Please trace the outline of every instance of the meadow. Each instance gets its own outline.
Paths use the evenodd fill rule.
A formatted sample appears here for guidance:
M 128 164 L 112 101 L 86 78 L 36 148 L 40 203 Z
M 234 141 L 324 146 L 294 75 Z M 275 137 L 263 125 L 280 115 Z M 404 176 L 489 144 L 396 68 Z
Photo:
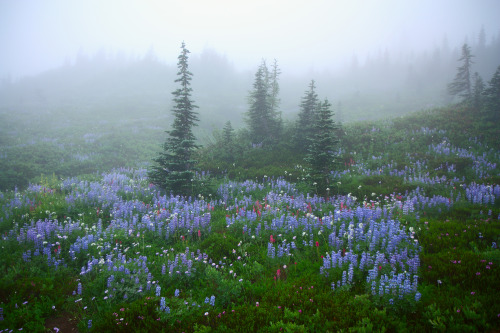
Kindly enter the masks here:
M 391 120 L 345 125 L 337 168 L 331 172 L 329 188 L 321 189 L 309 181 L 307 170 L 286 146 L 280 148 L 283 159 L 259 146 L 246 147 L 236 160 L 225 163 L 199 155 L 201 170 L 193 181 L 196 196 L 183 197 L 166 194 L 148 182 L 145 166 L 112 167 L 105 158 L 112 158 L 94 146 L 95 155 L 86 158 L 101 160 L 102 171 L 66 167 L 67 175 L 48 169 L 46 173 L 22 188 L 0 191 L 0 273 L 0 331 L 63 332 L 75 328 L 80 332 L 282 332 L 416 332 L 429 331 L 492 332 L 500 329 L 500 249 L 500 180 L 499 169 L 500 151 L 491 124 L 479 125 L 467 109 L 457 107 L 423 112 Z M 123 130 L 117 139 L 124 149 L 134 144 L 121 139 L 131 134 Z M 100 138 L 82 137 L 91 145 Z M 84 149 L 84 144 L 71 146 Z

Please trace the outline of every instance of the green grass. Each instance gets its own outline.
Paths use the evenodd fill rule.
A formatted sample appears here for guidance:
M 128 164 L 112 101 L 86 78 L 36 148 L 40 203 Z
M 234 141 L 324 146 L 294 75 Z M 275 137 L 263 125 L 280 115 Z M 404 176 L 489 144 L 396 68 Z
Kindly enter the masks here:
M 154 206 L 158 195 L 150 191 L 147 180 L 134 180 L 130 170 L 116 171 L 131 188 L 119 187 L 115 198 L 131 203 L 128 215 L 122 216 L 115 206 L 105 207 L 102 198 L 69 200 L 78 185 L 62 190 L 60 176 L 75 176 L 102 189 L 101 196 L 106 196 L 119 181 L 105 183 L 95 169 L 71 169 L 66 165 L 59 171 L 49 163 L 43 171 L 46 176 L 34 175 L 30 177 L 46 190 L 2 191 L 0 198 L 0 247 L 0 303 L 1 313 L 0 330 L 53 331 L 48 325 L 62 315 L 81 332 L 159 331 L 172 332 L 270 332 L 411 331 L 495 331 L 499 329 L 500 251 L 493 243 L 500 245 L 500 199 L 486 204 L 474 204 L 467 200 L 464 187 L 473 182 L 480 184 L 500 184 L 498 168 L 487 169 L 481 179 L 471 158 L 439 154 L 427 148 L 446 139 L 450 146 L 462 148 L 493 163 L 498 163 L 497 129 L 482 127 L 478 121 L 467 127 L 463 121 L 473 119 L 460 107 L 418 113 L 390 121 L 351 124 L 345 127 L 338 173 L 330 179 L 329 190 L 312 185 L 301 157 L 287 144 L 268 150 L 246 148 L 230 163 L 208 158 L 209 147 L 199 155 L 200 166 L 214 175 L 197 189 L 204 201 L 199 208 L 171 205 L 163 210 Z M 327 270 L 329 275 L 319 274 L 325 256 L 333 251 L 360 251 L 370 247 L 370 240 L 358 241 L 350 250 L 345 244 L 337 249 L 329 243 L 326 226 L 322 224 L 332 214 L 359 207 L 391 207 L 391 218 L 397 220 L 405 234 L 414 236 L 401 244 L 401 250 L 417 251 L 413 238 L 418 240 L 418 283 L 419 301 L 411 294 L 402 298 L 373 295 L 366 270 L 354 270 L 353 283 L 332 290 L 330 283 L 340 281 L 349 264 Z M 18 241 L 19 237 L 39 221 L 54 220 L 62 228 L 76 227 L 72 232 L 54 229 L 45 238 L 52 257 L 63 260 L 67 267 L 48 264 L 46 254 L 34 255 L 36 247 L 32 241 Z M 193 222 L 197 209 L 210 216 L 210 224 L 194 228 L 178 228 L 169 235 L 142 222 L 164 213 L 158 222 L 171 224 L 173 211 Z M 99 262 L 91 273 L 80 275 L 81 270 L 93 257 L 98 261 L 110 254 L 127 256 L 117 266 L 123 265 L 123 270 L 108 270 L 105 264 Z M 398 205 L 417 195 L 443 198 L 443 203 L 406 212 Z M 289 256 L 270 258 L 267 251 L 272 234 L 276 248 L 293 240 L 297 246 Z M 283 227 L 269 228 L 273 222 L 297 217 L 304 223 L 293 230 Z M 77 241 L 89 235 L 96 236 L 86 249 L 74 254 L 69 252 Z M 186 276 L 187 264 L 182 264 L 169 273 L 169 266 L 176 259 L 181 262 L 184 254 L 192 262 L 193 272 Z M 292 184 L 286 189 L 271 189 L 278 175 Z M 106 160 L 100 152 L 102 171 L 113 166 L 113 154 Z M 215 190 L 221 185 L 231 183 L 225 200 Z M 312 198 L 316 193 L 335 200 L 317 203 Z M 389 264 L 380 265 L 380 274 L 389 274 L 394 268 Z M 123 142 L 125 151 L 135 144 L 120 138 L 116 142 Z M 171 313 L 160 310 L 162 296 Z M 445 180 L 433 184 L 428 179 L 445 176 Z M 32 255 L 29 263 L 22 258 L 29 249 Z M 355 216 L 351 223 L 356 229 L 361 221 Z M 204 303 L 211 296 L 215 297 L 215 305 Z M 148 291 L 148 273 L 152 274 L 152 282 Z M 342 221 L 332 221 L 338 231 Z M 14 158 L 10 167 L 14 169 L 19 161 Z M 82 295 L 76 293 L 79 282 L 82 286 Z M 161 286 L 160 296 L 156 296 L 156 285 Z M 136 277 L 143 291 L 137 292 Z M 124 221 L 127 227 L 113 227 Z M 406 167 L 414 170 L 401 175 Z M 396 264 L 396 270 L 403 274 L 403 269 Z M 240 183 L 248 179 L 256 183 Z M 454 202 L 450 209 L 445 203 Z M 311 241 L 313 246 L 302 245 Z

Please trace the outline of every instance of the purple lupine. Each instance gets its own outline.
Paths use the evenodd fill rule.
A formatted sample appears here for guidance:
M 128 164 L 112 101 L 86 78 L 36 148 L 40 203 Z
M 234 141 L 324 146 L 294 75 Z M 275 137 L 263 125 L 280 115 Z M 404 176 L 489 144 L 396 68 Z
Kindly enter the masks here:
M 354 272 L 354 267 L 352 263 L 349 265 L 348 274 L 348 280 L 349 284 L 353 284 L 352 283 Z
M 275 249 L 272 243 L 269 242 L 268 244 L 268 248 L 267 255 L 268 257 L 273 258 L 275 257 Z
M 166 304 L 165 297 L 161 297 L 160 304 L 160 311 L 164 311 L 166 307 Z
M 159 297 L 161 292 L 161 288 L 158 284 L 156 287 L 156 293 L 155 293 L 157 297 Z M 148 283 L 149 285 L 149 280 Z

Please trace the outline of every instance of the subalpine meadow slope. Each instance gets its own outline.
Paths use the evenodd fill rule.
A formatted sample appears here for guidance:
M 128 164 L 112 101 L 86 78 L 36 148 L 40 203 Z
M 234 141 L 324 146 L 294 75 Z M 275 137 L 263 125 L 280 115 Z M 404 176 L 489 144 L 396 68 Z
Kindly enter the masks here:
M 498 129 L 478 120 L 469 109 L 459 106 L 413 114 L 407 117 L 369 123 L 344 125 L 338 167 L 332 171 L 328 189 L 320 189 L 310 182 L 301 160 L 285 142 L 276 153 L 257 146 L 237 152 L 230 164 L 214 158 L 215 147 L 208 147 L 199 157 L 201 167 L 194 197 L 182 197 L 165 194 L 148 182 L 145 169 L 128 167 L 74 177 L 45 176 L 25 189 L 0 192 L 0 246 L 0 331 L 45 332 L 76 328 L 81 332 L 150 331 L 206 332 L 213 331 L 313 332 L 362 331 L 497 331 L 500 327 L 500 268 L 500 193 Z

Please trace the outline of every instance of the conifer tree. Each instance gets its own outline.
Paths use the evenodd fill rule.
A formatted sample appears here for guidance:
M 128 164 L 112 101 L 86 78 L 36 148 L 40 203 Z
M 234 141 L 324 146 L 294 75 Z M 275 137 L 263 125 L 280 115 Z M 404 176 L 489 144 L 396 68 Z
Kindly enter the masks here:
M 281 112 L 279 110 L 280 99 L 279 96 L 280 89 L 278 81 L 279 76 L 281 72 L 278 66 L 276 58 L 274 61 L 272 68 L 272 71 L 270 77 L 270 85 L 269 89 L 270 93 L 269 100 L 270 98 L 270 103 L 271 113 L 274 120 L 273 122 L 275 126 L 274 133 L 275 137 L 279 137 L 281 134 L 283 124 Z
M 314 124 L 314 134 L 311 138 L 308 153 L 305 159 L 311 166 L 311 175 L 315 181 L 321 182 L 321 185 L 328 185 L 328 174 L 334 167 L 339 141 L 337 137 L 338 127 L 334 120 L 334 114 L 331 109 L 331 105 L 326 98 L 323 102 L 318 104 L 317 115 Z
M 222 136 L 224 148 L 224 158 L 226 162 L 231 163 L 234 161 L 234 130 L 232 126 L 230 121 L 227 121 L 223 129 Z
M 462 97 L 464 101 L 471 101 L 472 97 L 471 71 L 471 67 L 473 63 L 471 51 L 470 47 L 466 43 L 462 47 L 462 54 L 459 60 L 463 64 L 457 68 L 458 71 L 453 81 L 448 86 L 448 91 L 450 95 Z
M 491 79 L 488 83 L 488 87 L 484 91 L 483 96 L 484 94 L 484 104 L 486 116 L 489 120 L 496 121 L 496 122 L 500 121 L 500 66 L 499 66 Z
M 195 162 L 192 158 L 194 150 L 199 147 L 195 144 L 196 139 L 192 131 L 193 126 L 197 126 L 198 118 L 198 113 L 194 111 L 197 107 L 191 97 L 192 88 L 190 86 L 193 73 L 188 70 L 188 54 L 190 53 L 183 42 L 181 46 L 181 52 L 178 58 L 178 62 L 177 66 L 179 70 L 175 82 L 179 84 L 178 88 L 172 92 L 174 105 L 172 111 L 174 118 L 171 131 L 166 131 L 168 136 L 163 146 L 163 150 L 159 154 L 154 160 L 154 164 L 148 174 L 150 180 L 155 184 L 165 189 L 172 191 L 177 194 L 189 194 L 192 187 L 193 171 Z
M 298 115 L 298 119 L 296 125 L 295 136 L 294 141 L 295 139 L 296 146 L 301 152 L 306 152 L 308 148 L 310 143 L 309 141 L 312 137 L 314 133 L 315 129 L 315 123 L 316 113 L 318 106 L 319 101 L 317 95 L 315 91 L 315 81 L 312 79 L 309 85 L 309 90 L 306 91 L 304 96 L 300 104 L 300 110 Z
M 253 143 L 259 143 L 270 144 L 275 142 L 281 127 L 279 115 L 277 111 L 279 100 L 278 98 L 279 88 L 277 81 L 279 73 L 276 62 L 271 75 L 264 60 L 263 60 L 256 73 L 252 91 L 251 91 L 248 99 L 249 103 L 249 109 L 246 115 L 246 121 L 249 127 L 250 137 Z
M 483 102 L 483 97 L 484 87 L 485 89 L 484 83 L 480 75 L 476 72 L 474 74 L 474 81 L 472 97 L 472 106 L 477 113 L 481 110 Z

